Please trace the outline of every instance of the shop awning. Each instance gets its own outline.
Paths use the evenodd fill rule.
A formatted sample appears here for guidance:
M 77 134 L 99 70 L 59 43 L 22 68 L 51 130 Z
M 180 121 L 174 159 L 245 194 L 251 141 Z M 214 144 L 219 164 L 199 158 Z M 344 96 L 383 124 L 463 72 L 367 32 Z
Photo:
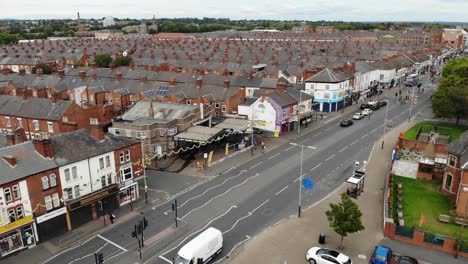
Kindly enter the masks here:
M 194 126 L 196 127 L 191 127 L 185 131 L 181 133 L 176 135 L 174 138 L 175 140 L 189 142 L 202 143 L 207 142 L 211 140 L 213 140 L 222 133 L 224 129 L 219 127 L 214 127 Z

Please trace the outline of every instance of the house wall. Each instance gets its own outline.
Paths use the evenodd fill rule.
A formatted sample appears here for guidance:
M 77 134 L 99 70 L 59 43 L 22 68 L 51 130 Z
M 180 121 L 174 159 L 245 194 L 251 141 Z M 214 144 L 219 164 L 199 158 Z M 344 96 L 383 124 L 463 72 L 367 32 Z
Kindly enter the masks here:
M 45 197 L 50 195 L 51 199 L 53 194 L 56 193 L 59 195 L 59 198 L 62 198 L 61 186 L 59 172 L 58 168 L 54 168 L 54 169 L 42 172 L 31 176 L 27 178 L 27 184 L 29 192 L 30 197 L 31 205 L 35 213 L 35 217 L 45 214 L 47 210 L 45 206 Z M 52 174 L 56 174 L 56 185 L 51 187 L 49 180 L 49 188 L 44 190 L 42 183 L 42 177 L 48 177 Z M 62 204 L 62 201 L 59 206 L 59 208 Z
M 276 119 L 277 115 L 275 107 L 271 103 L 269 99 L 264 97 L 263 102 L 261 97 L 255 102 L 251 106 L 252 112 L 252 116 L 249 117 L 249 120 L 255 120 L 254 127 L 263 130 L 268 131 L 272 133 L 277 130 Z M 264 106 L 264 108 L 259 107 L 260 104 Z
M 24 217 L 31 216 L 32 214 L 32 210 L 31 201 L 30 201 L 28 188 L 26 180 L 19 180 L 21 181 L 16 181 L 5 184 L 0 187 L 0 197 L 1 201 L 0 206 L 0 226 L 8 225 L 10 221 L 8 214 L 8 209 L 17 208 L 18 206 L 22 206 L 24 214 Z M 4 189 L 9 188 L 11 192 L 14 185 L 18 185 L 20 191 L 21 197 L 18 199 L 13 199 L 9 202 L 7 202 L 4 193 Z
M 90 178 L 90 172 L 88 164 L 88 160 L 83 160 L 74 163 L 68 164 L 59 168 L 60 179 L 61 183 L 62 191 L 65 200 L 68 200 L 67 192 L 65 190 L 68 188 L 72 188 L 72 199 L 76 198 L 75 193 L 74 187 L 79 185 L 80 189 L 80 196 L 88 194 L 92 192 Z M 65 178 L 65 169 L 70 168 L 70 179 L 68 182 Z M 77 178 L 73 180 L 72 171 L 72 167 L 76 167 L 77 169 Z
M 467 207 L 468 199 L 468 169 L 467 171 L 466 169 L 462 171 L 462 179 L 457 198 L 456 209 L 456 214 L 460 215 L 464 215 L 468 212 L 465 211 Z

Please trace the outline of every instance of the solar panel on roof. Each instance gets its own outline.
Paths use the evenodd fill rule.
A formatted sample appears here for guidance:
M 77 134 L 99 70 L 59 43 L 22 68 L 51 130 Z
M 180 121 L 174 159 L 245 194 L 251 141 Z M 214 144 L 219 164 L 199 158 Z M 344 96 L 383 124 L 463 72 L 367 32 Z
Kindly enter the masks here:
M 169 87 L 167 86 L 161 86 L 156 93 L 157 96 L 165 96 L 167 94 L 168 90 Z

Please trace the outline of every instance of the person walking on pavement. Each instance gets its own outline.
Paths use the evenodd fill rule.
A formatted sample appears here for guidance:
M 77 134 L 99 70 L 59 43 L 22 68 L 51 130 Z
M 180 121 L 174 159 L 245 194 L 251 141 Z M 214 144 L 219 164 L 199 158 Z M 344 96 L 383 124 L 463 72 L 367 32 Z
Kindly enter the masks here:
M 111 213 L 109 214 L 109 218 L 111 222 L 112 225 L 114 223 L 115 215 L 114 217 L 113 213 Z
M 261 145 L 263 154 L 264 152 L 265 154 L 265 144 L 262 140 Z

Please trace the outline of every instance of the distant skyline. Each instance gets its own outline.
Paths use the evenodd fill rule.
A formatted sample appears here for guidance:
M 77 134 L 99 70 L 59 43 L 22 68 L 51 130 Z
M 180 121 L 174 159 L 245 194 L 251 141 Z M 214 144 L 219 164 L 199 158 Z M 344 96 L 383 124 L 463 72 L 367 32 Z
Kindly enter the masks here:
M 162 1 L 140 0 L 101 0 L 96 2 L 87 0 L 62 1 L 56 0 L 24 0 L 19 3 L 12 1 L 2 1 L 0 12 L 0 19 L 10 18 L 15 19 L 76 19 L 76 13 L 80 12 L 81 18 L 93 18 L 98 19 L 109 16 L 121 18 L 151 19 L 155 14 L 156 18 L 207 17 L 213 18 L 246 19 L 299 20 L 317 21 L 319 20 L 336 21 L 340 20 L 345 21 L 419 21 L 430 22 L 434 21 L 455 22 L 468 22 L 468 0 L 397 0 L 387 1 L 365 0 L 298 0 L 289 2 L 282 0 L 190 0 Z

